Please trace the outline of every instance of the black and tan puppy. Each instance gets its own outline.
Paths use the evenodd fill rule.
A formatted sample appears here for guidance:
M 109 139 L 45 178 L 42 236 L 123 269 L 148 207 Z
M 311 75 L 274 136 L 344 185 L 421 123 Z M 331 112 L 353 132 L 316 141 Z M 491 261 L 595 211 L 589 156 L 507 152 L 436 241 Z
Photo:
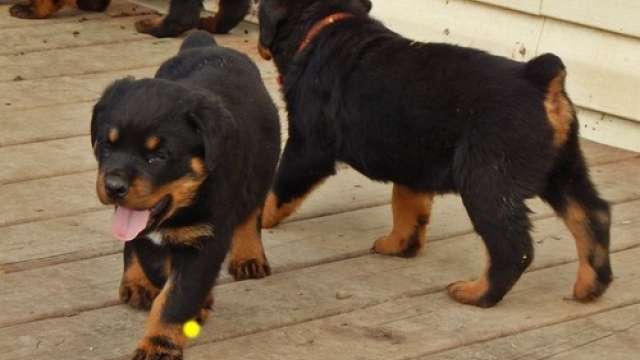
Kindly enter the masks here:
M 122 301 L 134 307 L 151 310 L 145 337 L 140 343 L 134 359 L 180 359 L 186 339 L 181 330 L 184 323 L 191 319 L 204 320 L 212 301 L 210 292 L 227 253 L 231 247 L 229 270 L 236 279 L 264 277 L 270 272 L 260 238 L 260 212 L 273 178 L 280 150 L 280 138 L 278 113 L 262 82 L 257 68 L 248 57 L 233 50 L 216 46 L 208 34 L 197 31 L 186 39 L 178 55 L 163 64 L 153 79 L 117 81 L 107 89 L 95 107 L 91 125 L 91 138 L 98 164 L 97 194 L 102 203 L 116 205 L 113 220 L 113 235 L 125 242 L 124 258 L 125 264 L 120 291 Z
M 521 63 L 468 48 L 436 43 L 421 43 L 404 38 L 367 16 L 372 4 L 367 0 L 263 0 L 260 9 L 260 53 L 267 58 L 273 57 L 283 80 L 283 90 L 289 115 L 289 136 L 276 177 L 273 192 L 268 196 L 263 213 L 263 227 L 274 226 L 294 211 L 310 191 L 335 172 L 335 161 L 343 161 L 372 179 L 394 183 L 392 200 L 393 228 L 390 234 L 376 241 L 372 250 L 382 254 L 412 256 L 424 245 L 434 195 L 452 192 L 459 193 L 476 230 L 484 241 L 489 256 L 485 272 L 475 281 L 458 281 L 448 287 L 449 295 L 459 302 L 487 307 L 500 301 L 532 261 L 533 253 L 526 199 L 540 195 L 564 220 L 576 239 L 580 268 L 574 290 L 575 299 L 585 301 L 600 297 L 612 280 L 609 253 L 610 212 L 608 204 L 600 198 L 589 177 L 578 139 L 578 121 L 572 104 L 565 91 L 565 68 L 559 57 L 549 54 Z
M 203 8 L 202 0 L 171 0 L 169 12 L 165 18 L 153 18 L 141 20 L 136 23 L 136 28 L 139 32 L 148 33 L 157 37 L 175 37 L 188 30 L 198 28 L 214 33 L 227 33 L 240 22 L 244 19 L 250 8 L 250 0 L 219 0 L 219 10 L 215 16 L 201 18 L 200 14 Z M 41 19 L 48 18 L 65 6 L 76 7 L 82 10 L 100 12 L 105 10 L 112 0 L 30 0 L 29 4 L 15 4 L 10 9 L 11 16 L 28 19 Z

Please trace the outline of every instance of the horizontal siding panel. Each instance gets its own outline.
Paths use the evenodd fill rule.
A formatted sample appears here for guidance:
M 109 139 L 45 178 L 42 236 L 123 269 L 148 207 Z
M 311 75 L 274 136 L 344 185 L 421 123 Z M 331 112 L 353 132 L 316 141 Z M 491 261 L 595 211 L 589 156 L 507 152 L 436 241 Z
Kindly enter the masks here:
M 575 102 L 584 107 L 625 118 L 640 121 L 640 93 L 639 89 L 640 79 L 640 39 L 635 39 L 560 21 L 548 19 L 545 25 L 539 46 L 540 52 L 552 52 L 562 57 L 568 69 L 568 89 Z
M 542 18 L 515 12 L 508 12 L 496 7 L 492 7 L 469 1 L 431 0 L 427 1 L 407 0 L 374 0 L 372 16 L 381 20 L 393 30 L 413 39 L 429 42 L 444 42 L 484 49 L 496 54 L 519 60 L 525 60 L 531 58 L 539 38 L 543 22 Z
M 580 135 L 588 139 L 601 143 L 634 151 L 640 153 L 640 123 L 638 122 L 619 118 L 611 115 L 580 108 L 578 110 L 578 116 L 580 124 Z
M 541 14 L 560 19 L 566 20 L 636 37 L 640 37 L 640 0 L 543 0 Z
M 540 12 L 540 8 L 542 0 L 474 0 L 476 1 L 488 4 L 502 7 L 515 10 L 529 13 L 538 15 Z

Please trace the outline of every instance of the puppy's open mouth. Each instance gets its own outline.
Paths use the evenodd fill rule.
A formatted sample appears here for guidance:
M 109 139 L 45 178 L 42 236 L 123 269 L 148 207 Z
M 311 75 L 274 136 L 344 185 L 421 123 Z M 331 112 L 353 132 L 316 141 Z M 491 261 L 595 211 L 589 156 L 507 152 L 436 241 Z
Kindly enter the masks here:
M 134 239 L 144 232 L 156 226 L 159 219 L 161 219 L 161 215 L 166 211 L 171 200 L 170 195 L 167 195 L 152 208 L 140 210 L 127 208 L 123 206 L 116 205 L 112 225 L 113 236 L 122 241 L 129 241 Z

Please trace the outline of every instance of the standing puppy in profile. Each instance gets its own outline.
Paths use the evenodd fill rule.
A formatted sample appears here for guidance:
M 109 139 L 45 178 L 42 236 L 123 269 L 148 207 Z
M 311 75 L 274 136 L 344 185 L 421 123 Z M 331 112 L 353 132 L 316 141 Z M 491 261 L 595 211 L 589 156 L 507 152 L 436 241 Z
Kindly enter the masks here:
M 273 58 L 283 81 L 283 91 L 289 115 L 289 134 L 272 192 L 267 199 L 263 214 L 263 227 L 273 227 L 293 212 L 313 188 L 335 172 L 335 161 L 342 161 L 374 180 L 394 183 L 392 199 L 393 230 L 373 244 L 373 250 L 381 254 L 413 256 L 424 246 L 433 195 L 454 192 L 460 194 L 476 231 L 482 237 L 489 256 L 485 270 L 476 281 L 457 281 L 448 287 L 449 295 L 459 302 L 485 307 L 494 306 L 508 292 L 532 261 L 533 251 L 526 199 L 539 196 L 553 207 L 574 235 L 578 249 L 579 269 L 573 295 L 580 301 L 592 300 L 603 294 L 612 279 L 609 257 L 610 210 L 608 204 L 600 198 L 589 177 L 578 139 L 578 121 L 572 104 L 565 91 L 565 67 L 558 57 L 547 53 L 524 64 L 477 50 L 445 44 L 416 42 L 402 37 L 368 16 L 372 3 L 366 0 L 263 0 L 260 9 L 260 54 L 266 58 Z
M 107 89 L 95 107 L 91 124 L 91 140 L 98 163 L 97 194 L 102 203 L 114 205 L 113 235 L 124 242 L 124 272 L 120 289 L 120 300 L 136 308 L 151 309 L 145 336 L 139 343 L 134 359 L 182 359 L 182 350 L 187 340 L 182 331 L 183 324 L 192 319 L 204 321 L 213 302 L 210 293 L 226 255 L 231 248 L 229 271 L 237 279 L 264 277 L 271 272 L 260 239 L 261 208 L 272 181 L 280 151 L 280 131 L 277 111 L 261 80 L 258 69 L 247 56 L 230 49 L 218 47 L 208 33 L 196 32 L 185 40 L 178 55 L 163 64 L 153 79 L 117 81 Z

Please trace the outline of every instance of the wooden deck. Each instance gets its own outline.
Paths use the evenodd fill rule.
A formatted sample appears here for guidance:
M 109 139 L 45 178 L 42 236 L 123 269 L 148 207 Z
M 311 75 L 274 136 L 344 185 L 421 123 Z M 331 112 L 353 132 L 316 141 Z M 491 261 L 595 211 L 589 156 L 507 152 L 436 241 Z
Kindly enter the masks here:
M 588 142 L 583 143 L 596 184 L 613 206 L 612 257 L 615 281 L 606 296 L 593 304 L 579 304 L 569 299 L 577 267 L 573 238 L 545 204 L 534 200 L 536 261 L 499 306 L 485 310 L 456 304 L 445 295 L 445 286 L 452 281 L 475 277 L 483 267 L 482 247 L 457 196 L 445 196 L 436 201 L 427 250 L 414 259 L 389 258 L 368 253 L 373 240 L 390 229 L 389 186 L 372 182 L 346 167 L 312 196 L 297 215 L 278 228 L 264 233 L 266 249 L 276 274 L 261 281 L 231 282 L 226 273 L 216 289 L 215 315 L 186 353 L 188 359 L 333 359 L 631 359 L 640 352 L 640 155 Z M 109 235 L 110 210 L 99 204 L 94 193 L 95 164 L 88 139 L 91 106 L 108 83 L 123 76 L 150 77 L 160 63 L 178 50 L 180 39 L 160 40 L 134 33 L 133 22 L 149 10 L 116 1 L 108 14 L 65 13 L 48 21 L 20 21 L 7 16 L 7 6 L 0 6 L 0 360 L 79 359 L 127 359 L 143 331 L 146 314 L 118 304 L 117 290 L 121 273 L 121 245 Z M 256 28 L 248 27 L 217 38 L 220 43 L 246 52 L 257 61 L 270 90 L 281 106 L 272 65 L 256 57 Z

